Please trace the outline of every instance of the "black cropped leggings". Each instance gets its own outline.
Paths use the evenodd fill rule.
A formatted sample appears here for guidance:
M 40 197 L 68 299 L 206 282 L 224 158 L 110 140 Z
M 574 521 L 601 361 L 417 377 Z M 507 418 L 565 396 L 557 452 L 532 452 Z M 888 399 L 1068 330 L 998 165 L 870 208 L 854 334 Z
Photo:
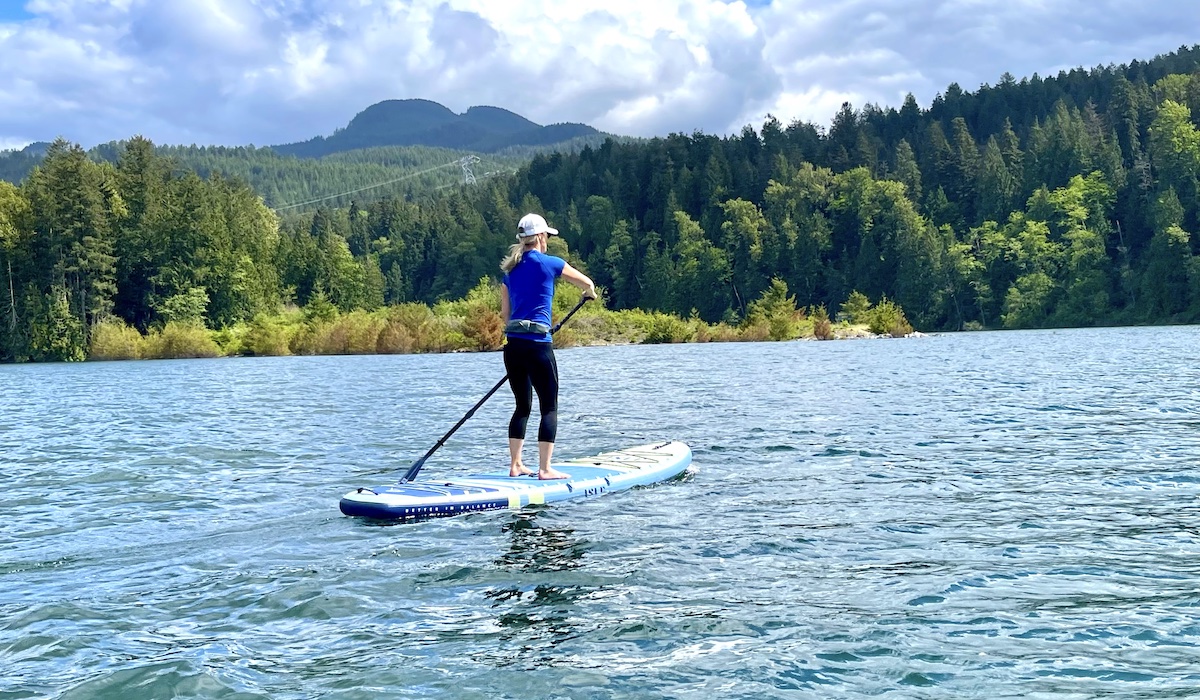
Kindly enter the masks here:
M 509 425 L 508 438 L 524 439 L 532 405 L 532 391 L 536 389 L 541 416 L 538 433 L 538 442 L 555 442 L 557 429 L 557 401 L 559 384 L 557 367 L 551 343 L 539 342 L 518 338 L 509 338 L 503 350 L 504 363 L 516 405 Z

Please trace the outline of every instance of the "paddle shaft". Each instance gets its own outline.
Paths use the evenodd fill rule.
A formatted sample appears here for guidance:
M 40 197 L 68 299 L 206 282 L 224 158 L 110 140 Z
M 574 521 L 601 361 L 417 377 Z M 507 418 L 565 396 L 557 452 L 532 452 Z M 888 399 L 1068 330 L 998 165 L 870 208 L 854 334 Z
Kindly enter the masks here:
M 400 480 L 400 483 L 406 483 L 415 479 L 429 457 L 442 447 L 449 438 L 489 399 L 508 381 L 507 373 L 424 455 L 411 466 Z M 560 322 L 551 329 L 551 335 L 557 332 L 590 298 L 584 296 L 576 306 L 572 308 Z

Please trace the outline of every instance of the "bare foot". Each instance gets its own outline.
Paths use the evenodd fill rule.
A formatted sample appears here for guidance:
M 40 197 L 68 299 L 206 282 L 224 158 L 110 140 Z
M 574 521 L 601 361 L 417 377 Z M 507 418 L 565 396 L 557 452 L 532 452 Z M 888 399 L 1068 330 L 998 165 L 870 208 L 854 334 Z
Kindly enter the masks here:
M 538 471 L 538 479 L 541 480 L 566 479 L 571 477 L 569 475 L 550 468 Z
M 510 466 L 510 471 L 509 476 L 512 477 L 526 476 L 534 474 L 534 472 L 522 464 L 518 463 Z

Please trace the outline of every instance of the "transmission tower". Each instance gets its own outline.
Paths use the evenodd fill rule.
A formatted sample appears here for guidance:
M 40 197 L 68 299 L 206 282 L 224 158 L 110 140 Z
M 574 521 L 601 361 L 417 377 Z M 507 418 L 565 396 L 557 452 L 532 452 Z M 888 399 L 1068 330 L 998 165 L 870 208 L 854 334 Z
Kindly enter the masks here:
M 471 168 L 472 164 L 480 162 L 480 157 L 473 155 L 462 157 L 459 162 L 462 168 L 464 177 L 463 184 L 468 185 L 472 185 L 476 184 L 476 178 Z

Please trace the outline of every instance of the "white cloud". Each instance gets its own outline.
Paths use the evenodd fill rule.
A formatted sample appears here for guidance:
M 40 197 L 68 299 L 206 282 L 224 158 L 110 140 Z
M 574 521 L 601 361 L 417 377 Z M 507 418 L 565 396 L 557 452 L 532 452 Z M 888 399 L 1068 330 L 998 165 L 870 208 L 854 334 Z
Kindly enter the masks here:
M 1192 28 L 1200 24 L 1200 4 L 1157 0 L 912 0 L 903 4 L 881 0 L 857 0 L 823 3 L 781 0 L 756 17 L 767 38 L 768 62 L 779 70 L 784 85 L 771 110 L 784 122 L 797 117 L 828 125 L 833 113 L 829 107 L 833 95 L 844 97 L 859 107 L 868 102 L 898 107 L 909 91 L 925 106 L 953 81 L 968 91 L 996 82 L 1006 70 L 1019 78 L 1036 73 L 1046 76 L 1074 67 L 1144 60 L 1196 41 Z
M 332 132 L 365 107 L 383 99 L 420 97 L 438 101 L 459 112 L 479 103 L 505 107 L 541 123 L 579 120 L 616 133 L 651 135 L 696 130 L 729 134 L 772 113 L 785 122 L 799 118 L 827 125 L 842 101 L 898 106 L 907 91 L 925 105 L 951 81 L 971 90 L 1007 71 L 1019 77 L 1073 67 L 1147 59 L 1196 39 L 1187 33 L 1200 24 L 1200 4 L 1165 0 L 775 0 L 769 4 L 696 0 L 111 0 L 31 0 L 25 7 L 35 18 L 0 26 L 0 71 L 10 78 L 0 84 L 0 145 L 64 136 L 88 145 L 141 133 L 160 143 L 278 144 Z

